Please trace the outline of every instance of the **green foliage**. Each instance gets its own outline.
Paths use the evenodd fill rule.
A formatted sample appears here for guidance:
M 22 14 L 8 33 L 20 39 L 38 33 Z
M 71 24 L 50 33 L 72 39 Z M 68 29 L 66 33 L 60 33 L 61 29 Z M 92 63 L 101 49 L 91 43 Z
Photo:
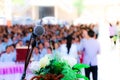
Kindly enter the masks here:
M 40 74 L 44 75 L 49 73 L 53 74 L 57 74 L 57 75 L 62 74 L 65 76 L 60 80 L 77 80 L 79 78 L 83 78 L 84 80 L 88 80 L 88 78 L 82 75 L 80 72 L 82 68 L 87 68 L 90 66 L 83 64 L 77 64 L 75 65 L 71 68 L 69 64 L 65 62 L 58 59 L 59 58 L 55 58 L 49 62 L 51 63 L 44 68 L 39 69 L 41 70 L 35 72 L 35 74 L 40 75 Z
M 12 0 L 13 5 L 14 4 L 21 5 L 25 5 L 25 0 Z
M 76 77 L 79 78 L 83 78 L 85 80 L 89 80 L 87 77 L 80 74 L 76 74 Z
M 50 73 L 61 74 L 62 69 L 63 71 L 63 66 L 66 64 L 63 62 L 61 62 L 57 60 L 53 60 L 49 63 L 52 63 L 49 65 L 50 71 Z
M 75 0 L 75 2 L 73 4 L 77 11 L 77 12 L 79 16 L 82 11 L 84 7 L 83 2 L 83 0 Z
M 89 80 L 87 77 L 81 74 L 81 69 L 85 68 L 89 68 L 89 66 L 85 64 L 77 64 L 73 66 L 72 69 L 73 70 L 76 72 L 76 77 L 79 78 L 83 78 L 85 80 Z
M 72 69 L 75 70 L 81 70 L 83 68 L 89 68 L 89 66 L 85 64 L 77 64 L 73 66 Z
M 62 73 L 64 76 L 62 79 L 63 80 L 76 80 L 77 79 L 76 74 L 77 73 L 73 71 L 70 66 L 66 65 L 65 65 L 63 70 Z

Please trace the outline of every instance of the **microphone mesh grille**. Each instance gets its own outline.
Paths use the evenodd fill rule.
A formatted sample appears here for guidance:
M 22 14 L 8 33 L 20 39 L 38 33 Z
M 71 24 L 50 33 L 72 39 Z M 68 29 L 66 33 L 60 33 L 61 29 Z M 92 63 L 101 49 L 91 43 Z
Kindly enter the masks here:
M 43 27 L 41 26 L 36 26 L 34 30 L 34 34 L 38 36 L 42 35 L 45 31 Z

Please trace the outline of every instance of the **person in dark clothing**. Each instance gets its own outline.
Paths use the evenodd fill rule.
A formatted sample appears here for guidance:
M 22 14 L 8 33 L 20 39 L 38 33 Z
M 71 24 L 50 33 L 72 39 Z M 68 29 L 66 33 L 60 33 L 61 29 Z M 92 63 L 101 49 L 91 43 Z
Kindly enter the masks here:
M 73 32 L 69 34 L 66 38 L 67 39 L 67 43 L 68 55 L 69 53 L 72 42 L 72 37 L 75 32 L 73 30 Z
M 81 52 L 84 51 L 83 64 L 86 64 L 90 66 L 89 68 L 85 68 L 85 74 L 87 78 L 88 76 L 89 80 L 91 80 L 90 77 L 90 73 L 92 73 L 92 80 L 99 80 L 97 79 L 98 77 L 98 69 L 97 58 L 97 54 L 101 53 L 100 52 L 100 46 L 98 41 L 94 38 L 95 34 L 93 30 L 89 30 L 87 33 L 86 39 L 82 42 L 80 46 L 80 50 Z

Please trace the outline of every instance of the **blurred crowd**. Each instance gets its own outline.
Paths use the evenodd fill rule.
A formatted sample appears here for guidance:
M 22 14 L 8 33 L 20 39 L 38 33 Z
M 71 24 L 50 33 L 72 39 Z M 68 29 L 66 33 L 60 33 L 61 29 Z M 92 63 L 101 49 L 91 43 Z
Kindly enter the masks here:
M 51 52 L 51 53 L 55 52 L 54 53 L 60 52 L 63 53 L 67 53 L 71 52 L 70 49 L 70 48 L 72 44 L 76 44 L 76 47 L 73 51 L 75 52 L 75 56 L 77 59 L 78 50 L 77 48 L 79 48 L 80 41 L 84 36 L 85 38 L 85 31 L 88 31 L 90 29 L 94 29 L 97 34 L 98 34 L 97 27 L 96 29 L 94 24 L 93 26 L 92 24 L 88 26 L 87 25 L 83 25 L 75 26 L 71 25 L 69 29 L 66 27 L 62 27 L 62 28 L 58 25 L 44 25 L 45 33 L 42 35 L 36 38 L 36 42 L 37 42 L 36 46 L 33 52 L 33 56 L 34 60 L 38 60 L 46 54 Z M 25 26 L 21 25 L 14 25 L 10 27 L 4 26 L 0 26 L 0 56 L 0 61 L 4 62 L 7 61 L 16 61 L 16 47 L 19 47 L 28 46 L 34 25 Z M 67 44 L 68 50 L 62 49 L 62 47 L 60 51 L 60 47 L 63 45 L 61 44 Z
M 69 28 L 64 26 L 65 27 L 60 27 L 60 25 L 44 25 L 45 33 L 42 35 L 36 38 L 36 47 L 34 48 L 31 60 L 38 60 L 47 54 L 59 55 L 60 56 L 67 54 L 68 54 L 73 57 L 79 61 L 80 61 L 80 59 L 81 55 L 79 51 L 80 51 L 80 44 L 81 44 L 83 39 L 86 38 L 87 40 L 87 33 L 90 29 L 91 30 L 95 32 L 94 37 L 96 40 L 99 34 L 99 26 L 96 24 L 88 24 L 90 25 L 84 24 L 79 24 L 81 25 L 73 26 L 75 25 L 70 25 Z M 0 62 L 16 62 L 16 56 L 17 52 L 16 51 L 17 47 L 19 47 L 28 46 L 32 32 L 34 28 L 34 25 L 14 25 L 9 27 L 7 26 L 0 26 Z

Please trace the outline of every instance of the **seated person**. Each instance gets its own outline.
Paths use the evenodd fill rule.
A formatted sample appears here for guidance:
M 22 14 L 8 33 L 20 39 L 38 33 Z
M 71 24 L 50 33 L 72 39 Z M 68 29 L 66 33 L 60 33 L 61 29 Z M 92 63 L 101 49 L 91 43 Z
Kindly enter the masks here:
M 5 53 L 1 55 L 0 60 L 0 62 L 15 62 L 16 59 L 15 58 L 14 54 L 11 53 L 11 47 L 9 46 L 6 47 L 6 52 Z
M 33 51 L 31 60 L 38 61 L 40 60 L 40 56 L 39 49 L 38 47 L 35 47 Z
M 39 50 L 40 54 L 40 58 L 44 57 L 47 51 L 46 50 L 45 48 L 44 50 L 44 44 L 39 42 L 38 45 Z
M 47 54 L 51 54 L 50 55 L 52 54 L 52 49 L 53 48 L 49 47 L 47 49 Z
M 47 54 L 45 55 L 49 56 L 49 57 L 51 60 L 54 56 L 52 52 L 52 48 L 50 47 L 48 47 L 47 50 Z
M 13 44 L 11 45 L 10 46 L 11 50 L 11 54 L 13 54 L 16 61 L 16 53 L 17 55 L 16 49 L 14 44 Z
M 17 44 L 16 43 L 16 47 L 23 47 L 24 46 L 22 40 L 19 40 Z
M 5 51 L 7 46 L 12 45 L 13 44 L 12 40 L 8 37 L 9 36 L 5 34 L 3 37 L 3 40 L 2 45 L 3 51 Z
M 3 43 L 1 38 L 0 41 L 0 55 L 3 51 L 3 44 L 2 46 Z

